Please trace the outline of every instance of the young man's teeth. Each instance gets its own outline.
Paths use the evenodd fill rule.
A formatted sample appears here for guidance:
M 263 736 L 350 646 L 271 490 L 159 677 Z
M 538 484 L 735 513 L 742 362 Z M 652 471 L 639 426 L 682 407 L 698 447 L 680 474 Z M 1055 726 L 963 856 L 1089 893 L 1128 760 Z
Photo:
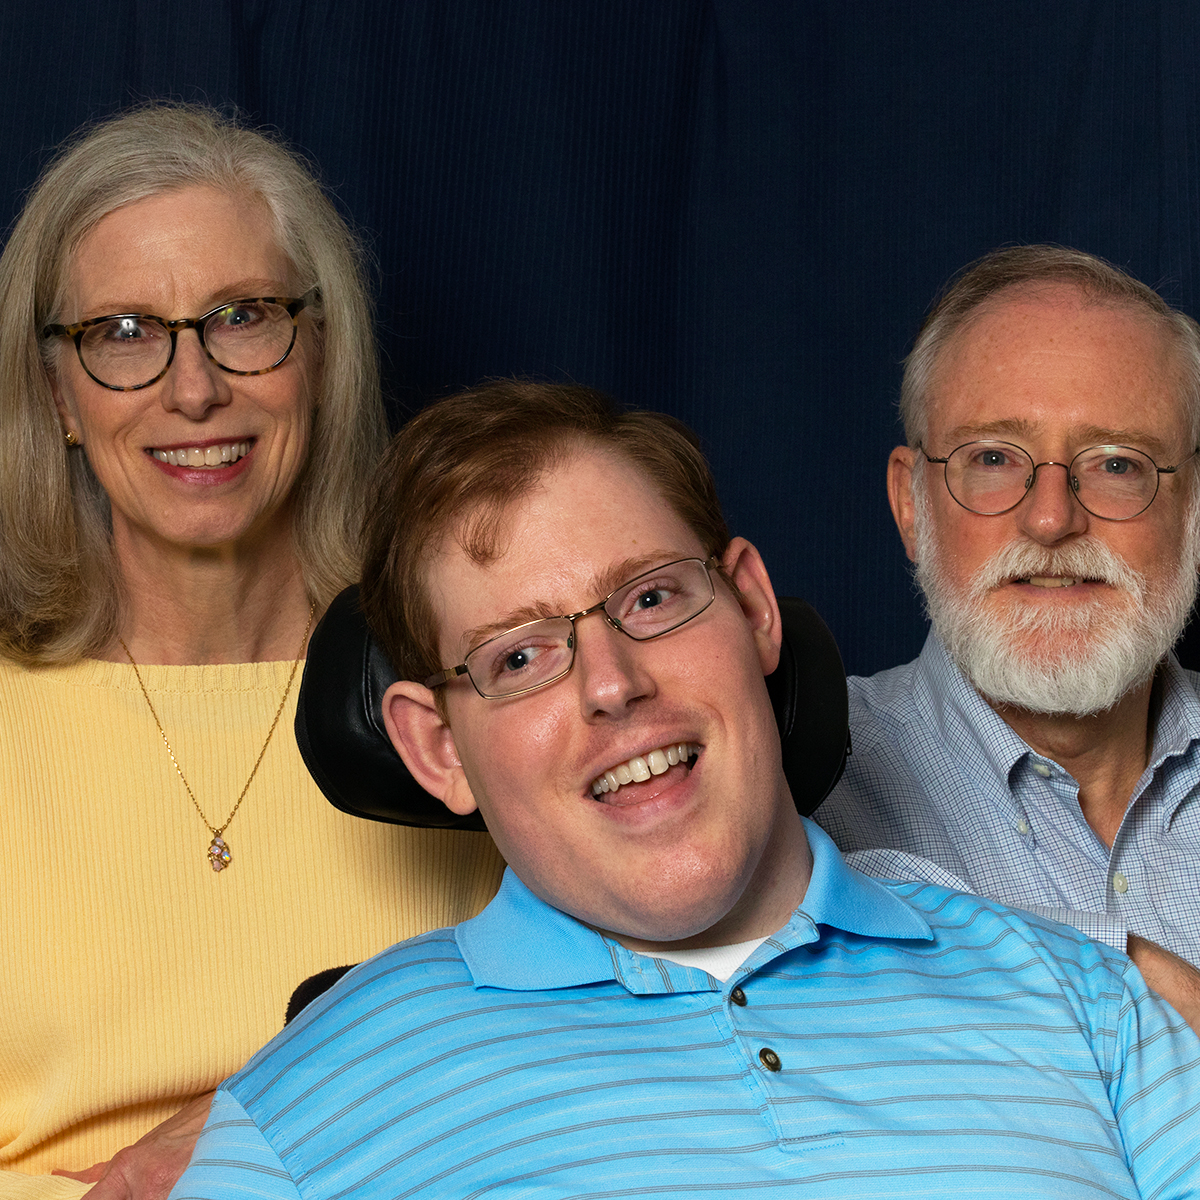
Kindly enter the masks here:
M 699 753 L 699 747 L 688 743 L 678 743 L 652 750 L 644 756 L 637 756 L 608 770 L 592 782 L 591 791 L 594 796 L 616 791 L 620 787 L 631 782 L 643 782 L 653 776 L 665 773 L 669 768 Z
M 152 452 L 155 458 L 170 465 L 190 467 L 214 467 L 233 463 L 248 453 L 250 444 L 247 440 L 233 443 L 167 450 L 154 449 Z

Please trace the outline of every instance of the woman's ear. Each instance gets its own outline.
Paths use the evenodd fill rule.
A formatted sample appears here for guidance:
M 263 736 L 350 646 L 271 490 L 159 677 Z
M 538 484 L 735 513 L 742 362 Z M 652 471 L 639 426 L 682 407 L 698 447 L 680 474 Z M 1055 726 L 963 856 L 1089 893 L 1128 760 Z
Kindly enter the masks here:
M 81 425 L 73 402 L 65 396 L 55 371 L 49 371 L 48 374 L 51 391 L 64 435 L 69 445 L 82 445 Z
M 731 540 L 722 558 L 722 567 L 737 587 L 739 604 L 750 624 L 765 676 L 771 674 L 778 666 L 782 637 L 782 626 L 777 600 L 764 563 L 757 549 L 745 539 L 739 537 Z
M 433 691 L 412 681 L 397 681 L 383 695 L 382 706 L 385 727 L 393 746 L 419 784 L 457 815 L 467 815 L 476 810 L 477 805 L 465 776 L 450 727 L 438 711 Z

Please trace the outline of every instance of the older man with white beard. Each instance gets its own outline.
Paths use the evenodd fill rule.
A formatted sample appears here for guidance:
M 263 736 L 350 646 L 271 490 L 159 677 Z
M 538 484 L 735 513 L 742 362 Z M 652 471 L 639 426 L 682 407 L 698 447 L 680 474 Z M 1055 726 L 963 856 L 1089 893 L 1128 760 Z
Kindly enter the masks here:
M 966 269 L 934 306 L 907 361 L 900 403 L 908 444 L 894 449 L 888 467 L 889 502 L 931 617 L 932 631 L 918 660 L 872 677 L 850 679 L 853 752 L 843 779 L 816 817 L 860 869 L 892 878 L 927 878 L 1055 917 L 1131 954 L 1153 986 L 1200 1025 L 1200 939 L 1200 676 L 1183 669 L 1171 653 L 1196 595 L 1200 515 L 1200 327 L 1132 277 L 1091 255 L 1058 247 L 1028 246 L 994 252 Z

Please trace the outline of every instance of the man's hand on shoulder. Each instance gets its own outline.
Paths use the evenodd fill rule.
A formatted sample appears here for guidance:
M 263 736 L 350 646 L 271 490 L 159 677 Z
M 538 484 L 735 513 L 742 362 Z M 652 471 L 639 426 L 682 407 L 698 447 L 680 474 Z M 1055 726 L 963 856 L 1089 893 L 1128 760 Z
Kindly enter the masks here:
M 164 1200 L 188 1164 L 197 1139 L 208 1115 L 214 1093 L 210 1092 L 197 1097 L 174 1115 L 151 1130 L 135 1143 L 119 1151 L 109 1162 L 96 1164 L 82 1171 L 56 1170 L 52 1173 L 95 1185 L 86 1193 L 85 1200 Z
M 1139 969 L 1150 988 L 1175 1008 L 1195 1031 L 1200 1035 L 1200 972 L 1190 963 L 1155 943 L 1130 933 L 1127 940 L 1127 954 Z

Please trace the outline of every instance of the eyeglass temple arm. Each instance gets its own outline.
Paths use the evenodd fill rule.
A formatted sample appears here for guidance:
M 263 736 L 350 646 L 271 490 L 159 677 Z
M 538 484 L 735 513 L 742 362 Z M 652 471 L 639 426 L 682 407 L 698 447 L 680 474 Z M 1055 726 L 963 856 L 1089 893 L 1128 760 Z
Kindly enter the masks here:
M 1165 473 L 1175 473 L 1184 465 L 1198 454 L 1200 454 L 1200 446 L 1196 446 L 1191 453 L 1174 466 L 1168 467 L 1156 467 L 1156 471 L 1160 474 Z
M 424 682 L 424 686 L 431 689 L 443 685 L 464 674 L 468 674 L 468 668 L 465 663 L 454 667 L 443 669 L 428 677 Z

